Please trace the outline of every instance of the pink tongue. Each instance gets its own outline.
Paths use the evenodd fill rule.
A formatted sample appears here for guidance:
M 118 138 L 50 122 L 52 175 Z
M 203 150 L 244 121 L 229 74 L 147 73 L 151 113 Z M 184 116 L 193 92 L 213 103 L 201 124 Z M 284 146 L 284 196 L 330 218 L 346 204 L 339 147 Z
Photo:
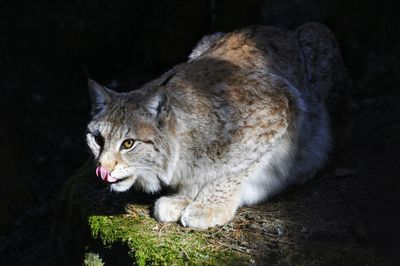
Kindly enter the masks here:
M 117 180 L 117 179 L 111 176 L 110 172 L 106 169 L 100 166 L 99 165 L 96 169 L 96 174 L 97 176 L 103 178 L 101 179 L 107 182 L 111 182 L 110 183 L 118 181 Z

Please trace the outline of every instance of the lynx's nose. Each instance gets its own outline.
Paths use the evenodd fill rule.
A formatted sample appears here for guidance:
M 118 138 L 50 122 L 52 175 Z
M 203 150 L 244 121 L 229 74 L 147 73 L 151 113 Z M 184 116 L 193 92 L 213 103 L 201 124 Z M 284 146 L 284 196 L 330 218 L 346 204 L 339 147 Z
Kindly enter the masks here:
M 102 178 L 103 181 L 107 182 L 112 183 L 117 181 L 117 179 L 111 176 L 111 172 L 110 172 L 105 168 L 101 166 L 98 166 L 96 169 L 96 175 L 101 178 Z

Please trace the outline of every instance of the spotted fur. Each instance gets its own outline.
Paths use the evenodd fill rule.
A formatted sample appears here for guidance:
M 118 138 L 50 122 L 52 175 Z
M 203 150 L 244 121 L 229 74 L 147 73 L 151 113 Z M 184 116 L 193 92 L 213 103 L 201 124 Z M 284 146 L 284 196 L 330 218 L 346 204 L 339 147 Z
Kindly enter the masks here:
M 93 104 L 92 113 L 93 119 L 88 126 L 87 142 L 99 164 L 119 181 L 109 184 L 113 191 L 125 191 L 134 185 L 148 192 L 157 192 L 163 186 L 170 186 L 177 191 L 175 195 L 162 197 L 155 203 L 154 214 L 158 220 L 166 222 L 178 221 L 185 226 L 205 229 L 212 226 L 224 224 L 233 218 L 235 211 L 239 206 L 257 203 L 274 195 L 293 183 L 301 183 L 311 177 L 326 161 L 331 142 L 327 101 L 332 90 L 347 79 L 339 51 L 332 33 L 322 24 L 308 23 L 293 31 L 287 31 L 275 27 L 253 26 L 225 34 L 205 37 L 193 51 L 188 62 L 178 65 L 157 79 L 136 90 L 125 93 L 117 93 L 101 86 L 93 81 L 89 83 Z M 121 149 L 121 143 L 127 139 L 135 139 L 132 150 Z

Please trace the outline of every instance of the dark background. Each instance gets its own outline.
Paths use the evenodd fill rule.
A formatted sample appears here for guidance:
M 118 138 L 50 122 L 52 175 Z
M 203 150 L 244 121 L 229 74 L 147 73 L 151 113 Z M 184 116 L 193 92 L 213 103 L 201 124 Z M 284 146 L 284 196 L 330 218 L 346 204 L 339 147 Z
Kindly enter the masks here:
M 176 64 L 185 61 L 192 48 L 203 35 L 219 31 L 227 32 L 250 24 L 270 24 L 292 29 L 305 22 L 316 21 L 325 23 L 336 35 L 354 85 L 352 96 L 354 102 L 366 102 L 378 99 L 398 99 L 400 74 L 399 13 L 394 1 L 328 0 L 290 1 L 268 0 L 239 1 L 225 0 L 183 1 L 121 1 L 74 0 L 70 1 L 0 1 L 0 165 L 2 182 L 0 189 L 0 256 L 6 263 L 29 265 L 47 264 L 54 222 L 54 211 L 56 199 L 66 180 L 89 156 L 85 143 L 85 128 L 89 118 L 90 104 L 86 86 L 85 75 L 87 69 L 95 80 L 117 90 L 129 90 L 137 87 Z M 399 157 L 391 156 L 394 164 Z

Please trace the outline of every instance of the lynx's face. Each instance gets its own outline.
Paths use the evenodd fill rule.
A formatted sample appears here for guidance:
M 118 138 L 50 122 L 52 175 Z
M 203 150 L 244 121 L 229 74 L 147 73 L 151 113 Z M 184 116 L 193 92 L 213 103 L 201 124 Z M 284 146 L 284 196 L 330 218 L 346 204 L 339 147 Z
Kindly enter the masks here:
M 93 103 L 92 110 L 93 120 L 88 124 L 87 142 L 97 162 L 96 175 L 109 184 L 112 190 L 121 192 L 128 190 L 134 183 L 148 192 L 158 191 L 161 187 L 161 181 L 168 171 L 168 163 L 170 156 L 170 148 L 166 131 L 169 118 L 167 95 L 158 90 L 147 95 L 142 95 L 138 93 L 119 94 L 102 87 L 93 81 L 89 81 L 89 86 Z

